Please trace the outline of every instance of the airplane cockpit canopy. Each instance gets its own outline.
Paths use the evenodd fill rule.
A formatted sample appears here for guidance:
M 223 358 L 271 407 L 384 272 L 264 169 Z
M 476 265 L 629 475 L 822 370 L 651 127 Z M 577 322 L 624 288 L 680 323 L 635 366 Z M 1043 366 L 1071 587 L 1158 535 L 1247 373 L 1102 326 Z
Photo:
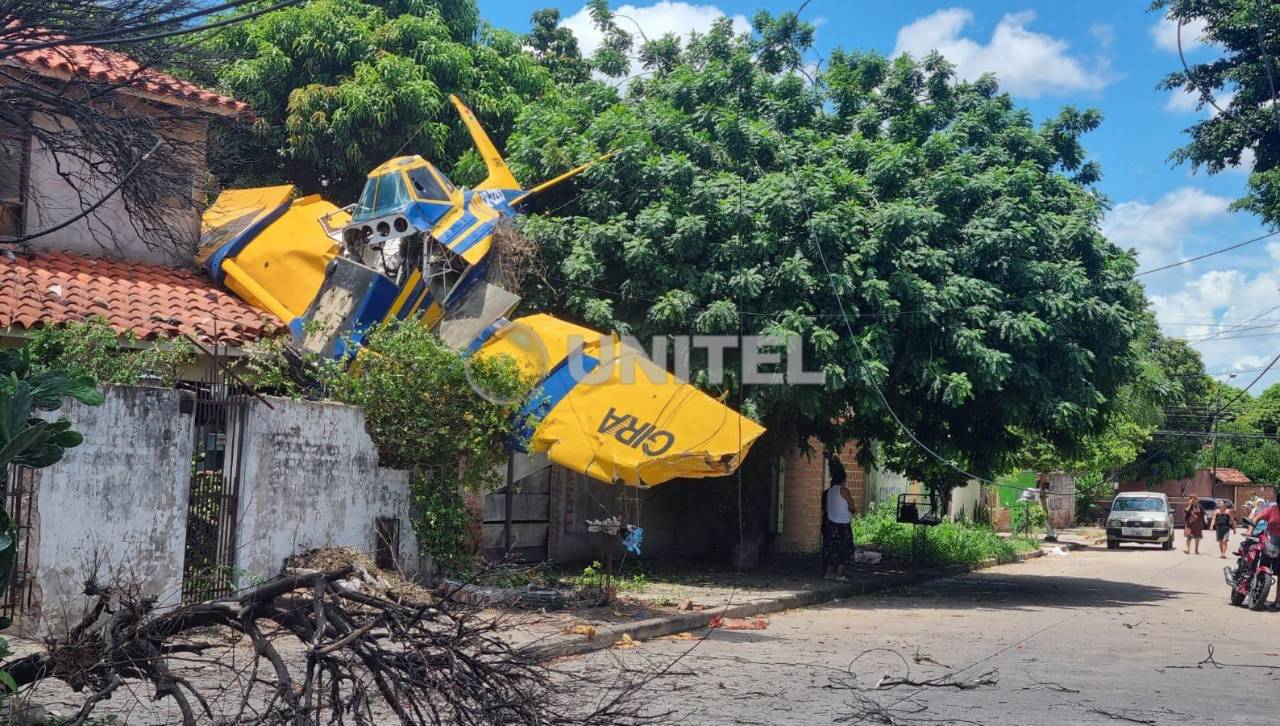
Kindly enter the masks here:
M 352 223 L 370 220 L 403 211 L 412 202 L 427 203 L 426 216 L 433 222 L 444 216 L 453 205 L 452 198 L 456 190 L 453 184 L 431 164 L 419 156 L 407 156 L 393 159 L 383 164 L 369 174 L 366 183 L 352 214 Z

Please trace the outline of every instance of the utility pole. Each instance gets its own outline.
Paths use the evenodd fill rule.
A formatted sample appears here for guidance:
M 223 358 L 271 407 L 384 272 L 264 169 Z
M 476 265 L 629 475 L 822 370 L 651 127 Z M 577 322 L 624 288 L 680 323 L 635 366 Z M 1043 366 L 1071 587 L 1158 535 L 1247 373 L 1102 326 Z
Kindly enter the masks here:
M 1220 388 L 1213 392 L 1213 424 L 1212 428 L 1213 440 L 1213 472 L 1210 483 L 1211 486 L 1217 482 L 1217 418 L 1222 411 L 1217 406 L 1217 402 L 1221 401 L 1222 395 L 1222 389 Z M 1228 382 L 1236 376 L 1232 374 L 1225 377 Z

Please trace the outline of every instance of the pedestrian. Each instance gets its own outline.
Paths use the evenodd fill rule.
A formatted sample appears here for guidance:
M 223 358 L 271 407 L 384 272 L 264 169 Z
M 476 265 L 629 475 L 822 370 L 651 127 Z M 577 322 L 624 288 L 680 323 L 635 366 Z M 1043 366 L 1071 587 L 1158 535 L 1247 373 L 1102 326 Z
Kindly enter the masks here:
M 1228 507 L 1225 500 L 1218 500 L 1216 512 L 1213 519 L 1213 525 L 1220 552 L 1220 558 L 1226 559 L 1230 534 L 1235 532 L 1234 512 Z
M 844 571 L 845 564 L 852 557 L 854 545 L 851 528 L 851 520 L 856 511 L 852 497 L 845 485 L 847 475 L 841 462 L 835 456 L 828 456 L 831 484 L 824 494 L 823 548 L 825 569 L 824 579 L 847 581 Z
M 1184 537 L 1185 541 L 1184 554 L 1190 554 L 1193 542 L 1195 554 L 1199 554 L 1199 546 L 1206 524 L 1205 514 L 1199 504 L 1198 496 L 1188 496 L 1183 510 L 1184 518 Z

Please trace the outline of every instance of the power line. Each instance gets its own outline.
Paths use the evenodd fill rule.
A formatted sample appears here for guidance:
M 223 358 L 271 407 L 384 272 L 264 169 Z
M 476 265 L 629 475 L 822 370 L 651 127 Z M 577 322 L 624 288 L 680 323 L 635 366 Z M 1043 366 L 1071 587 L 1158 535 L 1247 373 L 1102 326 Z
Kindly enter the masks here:
M 1241 248 L 1275 236 L 1280 235 L 1280 229 L 1262 235 L 1196 256 L 1184 259 L 1155 268 L 1135 273 L 1135 278 L 1163 271 L 1191 263 Z

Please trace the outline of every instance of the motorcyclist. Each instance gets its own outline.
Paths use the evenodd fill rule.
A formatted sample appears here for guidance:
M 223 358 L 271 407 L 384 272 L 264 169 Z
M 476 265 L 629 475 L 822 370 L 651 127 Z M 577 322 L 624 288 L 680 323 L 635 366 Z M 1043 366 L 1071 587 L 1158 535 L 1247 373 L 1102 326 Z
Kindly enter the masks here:
M 1280 542 L 1280 506 L 1276 503 L 1272 503 L 1264 508 L 1259 512 L 1254 512 L 1253 521 L 1255 527 L 1258 522 L 1267 522 L 1267 531 L 1273 542 Z M 1269 607 L 1273 610 L 1280 610 L 1280 587 L 1277 587 L 1274 603 Z

